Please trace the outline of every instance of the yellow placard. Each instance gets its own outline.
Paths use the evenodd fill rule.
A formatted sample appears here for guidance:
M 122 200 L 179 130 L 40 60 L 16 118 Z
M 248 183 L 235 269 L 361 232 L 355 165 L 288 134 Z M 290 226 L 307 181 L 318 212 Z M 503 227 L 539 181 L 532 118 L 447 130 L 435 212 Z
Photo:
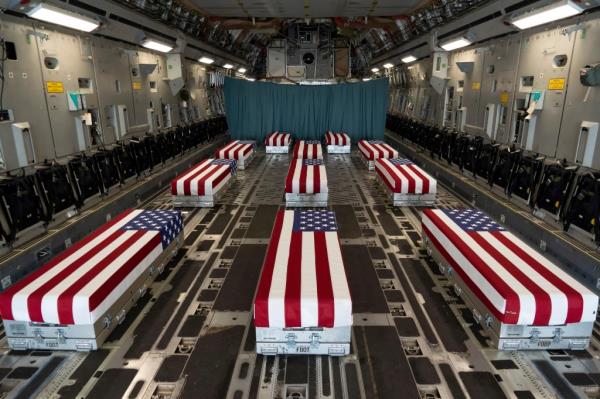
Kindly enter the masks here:
M 507 105 L 510 97 L 509 92 L 505 91 L 504 91 L 500 93 L 500 103 L 504 105 Z
M 64 91 L 64 87 L 63 82 L 57 81 L 46 81 L 47 88 L 47 92 L 50 93 L 63 93 Z
M 555 79 L 550 79 L 548 82 L 548 90 L 563 90 L 565 87 L 565 78 L 553 78 Z
M 132 85 L 134 90 L 140 90 L 142 89 L 142 85 L 141 82 L 133 82 L 133 84 Z
M 473 82 L 472 85 L 472 90 L 480 90 L 481 84 L 480 82 Z

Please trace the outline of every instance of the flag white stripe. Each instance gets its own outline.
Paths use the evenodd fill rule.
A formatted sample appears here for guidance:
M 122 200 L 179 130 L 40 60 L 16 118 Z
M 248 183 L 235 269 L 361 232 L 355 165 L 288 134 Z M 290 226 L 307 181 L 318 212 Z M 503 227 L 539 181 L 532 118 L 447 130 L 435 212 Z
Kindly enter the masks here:
M 544 266 L 552 273 L 582 295 L 583 299 L 583 312 L 581 322 L 595 322 L 598 305 L 598 296 L 576 280 L 562 269 L 547 258 L 529 246 L 512 233 L 508 231 L 504 233 L 508 239 L 530 256 L 535 260 Z
M 69 288 L 83 277 L 89 273 L 91 269 L 113 252 L 128 239 L 137 232 L 134 230 L 127 230 L 103 249 L 99 251 L 80 267 L 64 279 L 54 286 L 43 296 L 41 304 L 42 317 L 44 321 L 51 323 L 59 323 L 57 303 L 58 297 Z
M 272 278 L 268 300 L 268 304 L 269 326 L 285 326 L 285 292 L 287 276 L 287 267 L 289 259 L 292 232 L 294 219 L 294 211 L 285 211 L 281 233 L 276 253 Z
M 222 173 L 227 173 L 227 170 L 230 170 L 230 167 L 226 165 L 216 165 L 217 167 L 212 175 L 207 178 L 204 184 L 205 184 L 205 195 L 212 195 L 213 193 L 213 182 L 218 178 L 224 174 Z
M 534 295 L 517 279 L 510 273 L 492 256 L 486 251 L 467 233 L 449 218 L 445 213 L 440 210 L 434 210 L 438 217 L 470 248 L 494 271 L 496 275 L 508 285 L 518 296 L 520 304 L 519 316 L 517 324 L 524 324 L 529 325 L 533 323 L 535 316 L 535 302 Z
M 319 167 L 320 187 L 320 192 L 323 193 L 328 193 L 328 181 L 327 176 L 326 169 L 325 165 L 320 165 Z
M 352 325 L 352 302 L 346 276 L 337 232 L 325 232 L 325 236 L 330 274 L 334 301 L 334 326 L 339 327 Z
M 237 145 L 238 141 L 237 140 L 230 143 L 223 148 L 219 151 L 219 158 L 228 158 L 228 153 L 231 148 Z
M 232 175 L 229 167 L 227 166 L 225 167 L 229 170 L 225 172 L 221 171 L 220 174 L 225 173 L 226 173 L 226 175 L 216 186 L 212 188 L 212 192 L 213 194 L 218 192 L 232 177 Z
M 319 313 L 318 304 L 316 265 L 316 260 L 314 240 L 314 232 L 304 232 L 301 236 L 302 243 L 301 246 L 302 250 L 301 261 L 301 291 L 300 304 L 301 326 L 306 327 L 317 326 Z
M 409 183 L 408 178 L 404 176 L 392 162 L 388 159 L 381 159 L 380 162 L 381 162 L 389 167 L 397 178 L 399 179 L 400 183 L 400 193 L 408 193 Z M 379 169 L 388 177 L 388 180 L 393 187 L 395 187 L 395 180 L 393 176 L 391 176 L 382 164 Z M 378 162 L 376 165 L 380 163 Z
M 307 166 L 306 169 L 307 170 L 306 177 L 306 193 L 314 193 L 314 175 L 315 169 L 319 167 L 317 166 Z
M 300 193 L 300 178 L 303 164 L 302 166 L 303 161 L 299 159 L 299 160 L 294 161 L 296 162 L 296 166 L 294 170 L 294 173 L 292 183 L 292 192 L 295 193 Z
M 143 210 L 134 210 L 128 215 L 92 240 L 64 259 L 53 267 L 25 286 L 14 295 L 11 304 L 14 320 L 30 321 L 27 303 L 28 297 L 35 291 L 86 253 L 94 249 L 99 244 L 123 226 L 140 214 Z
M 505 312 L 506 300 L 454 245 L 454 243 L 446 237 L 430 219 L 423 213 L 422 222 L 427 228 L 433 236 L 447 252 L 456 262 L 467 276 L 468 276 L 487 298 L 494 307 L 502 314 Z
M 90 297 L 112 276 L 134 255 L 140 251 L 150 240 L 161 233 L 157 231 L 147 231 L 103 270 L 87 283 L 73 298 L 73 308 L 72 308 L 75 324 L 82 324 L 96 321 L 91 318 L 89 303 Z M 162 251 L 162 243 L 159 242 L 151 252 L 154 256 L 150 257 L 146 256 L 145 261 L 137 265 L 124 280 L 129 281 L 128 288 L 141 274 L 158 256 Z M 107 304 L 113 301 L 107 300 L 113 298 L 118 299 L 124 293 L 114 289 L 104 301 Z M 96 309 L 95 314 L 98 317 L 102 315 L 101 309 Z
M 207 176 L 214 170 L 220 166 L 218 165 L 210 165 L 209 167 L 197 176 L 190 181 L 190 194 L 193 195 L 199 195 L 199 182 Z
M 406 166 L 404 166 L 403 165 L 399 167 L 401 167 L 403 171 L 404 171 L 414 179 L 415 183 L 415 194 L 419 194 L 423 193 L 423 180 L 417 175 L 409 168 Z
M 299 146 L 298 153 L 298 157 L 299 159 L 303 159 L 304 157 L 304 151 L 305 143 L 304 141 L 300 141 Z
M 208 159 L 204 161 L 203 161 L 186 174 L 182 176 L 177 177 L 176 187 L 177 191 L 178 194 L 183 195 L 184 193 L 184 186 L 185 182 L 189 177 L 193 176 L 196 172 L 202 168 L 208 163 L 212 162 L 213 159 Z
M 550 282 L 541 274 L 536 271 L 526 262 L 493 236 L 490 232 L 481 232 L 480 235 L 493 247 L 497 250 L 543 290 L 550 296 L 551 304 L 551 316 L 549 322 L 550 325 L 564 324 L 566 320 L 568 309 L 568 300 L 566 294 L 559 289 Z

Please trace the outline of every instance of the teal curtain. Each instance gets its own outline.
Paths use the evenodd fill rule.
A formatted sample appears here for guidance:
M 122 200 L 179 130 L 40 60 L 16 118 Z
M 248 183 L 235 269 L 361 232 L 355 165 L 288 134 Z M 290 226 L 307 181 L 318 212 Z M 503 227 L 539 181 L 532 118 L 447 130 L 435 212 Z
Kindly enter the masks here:
M 357 83 L 346 83 L 330 85 L 294 85 L 265 82 L 253 82 L 241 79 L 225 78 L 224 92 L 225 110 L 231 136 L 236 139 L 255 140 L 262 141 L 268 133 L 278 130 L 290 131 L 296 139 L 312 139 L 321 140 L 327 130 L 347 132 L 355 143 L 358 139 L 383 139 L 388 101 L 389 82 L 387 78 Z

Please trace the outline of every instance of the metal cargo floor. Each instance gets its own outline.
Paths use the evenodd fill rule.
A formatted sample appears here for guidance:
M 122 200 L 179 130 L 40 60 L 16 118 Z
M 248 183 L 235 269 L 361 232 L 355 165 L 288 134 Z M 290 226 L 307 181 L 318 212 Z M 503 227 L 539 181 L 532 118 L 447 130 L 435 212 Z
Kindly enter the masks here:
M 357 154 L 327 156 L 330 208 L 336 211 L 343 254 L 354 304 L 355 318 L 351 355 L 339 359 L 319 356 L 293 357 L 262 357 L 254 354 L 254 332 L 251 321 L 251 307 L 276 211 L 284 205 L 284 182 L 289 162 L 288 155 L 266 155 L 261 151 L 247 170 L 238 172 L 238 178 L 213 209 L 186 210 L 185 246 L 148 293 L 128 315 L 124 323 L 114 331 L 102 350 L 92 353 L 8 352 L 0 356 L 0 397 L 28 398 L 35 396 L 51 398 L 255 398 L 512 398 L 553 397 L 558 391 L 562 397 L 600 396 L 600 368 L 597 333 L 591 350 L 575 354 L 562 351 L 527 353 L 499 352 L 488 347 L 486 340 L 464 305 L 420 248 L 420 219 L 416 208 L 393 208 L 372 172 L 368 172 Z M 466 205 L 440 186 L 437 207 Z M 146 207 L 170 209 L 170 195 L 166 191 Z

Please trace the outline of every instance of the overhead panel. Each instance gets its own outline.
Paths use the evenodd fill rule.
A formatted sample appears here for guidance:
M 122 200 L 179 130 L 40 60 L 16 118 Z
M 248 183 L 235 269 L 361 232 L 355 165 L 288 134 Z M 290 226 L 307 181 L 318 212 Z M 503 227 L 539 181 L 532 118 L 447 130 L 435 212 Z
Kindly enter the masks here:
M 214 16 L 237 17 L 270 17 L 293 18 L 303 18 L 307 17 L 314 18 L 337 17 L 391 16 L 403 14 L 418 4 L 420 0 L 407 0 L 401 1 L 391 0 L 284 0 L 192 0 L 191 2 L 207 13 Z

